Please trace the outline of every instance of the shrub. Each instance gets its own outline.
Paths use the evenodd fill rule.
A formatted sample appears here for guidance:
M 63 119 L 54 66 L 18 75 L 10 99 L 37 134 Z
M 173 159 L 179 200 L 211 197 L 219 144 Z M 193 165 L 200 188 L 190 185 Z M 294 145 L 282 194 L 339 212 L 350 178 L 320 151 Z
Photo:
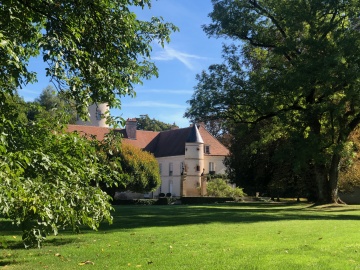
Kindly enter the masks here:
M 210 180 L 207 185 L 207 192 L 208 196 L 221 197 L 230 197 L 235 199 L 236 200 L 246 195 L 243 191 L 243 189 L 237 187 L 233 187 L 228 184 L 227 180 L 220 178 L 215 178 L 211 180 Z

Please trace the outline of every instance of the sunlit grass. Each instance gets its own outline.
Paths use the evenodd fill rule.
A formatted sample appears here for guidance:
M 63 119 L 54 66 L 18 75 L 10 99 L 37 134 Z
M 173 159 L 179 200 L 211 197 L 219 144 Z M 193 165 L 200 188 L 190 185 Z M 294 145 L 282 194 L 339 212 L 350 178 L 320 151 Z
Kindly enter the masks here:
M 313 207 L 307 204 L 241 203 L 233 204 L 194 206 L 175 205 L 165 206 L 117 206 L 114 215 L 114 224 L 110 226 L 104 224 L 98 232 L 86 230 L 77 235 L 62 231 L 58 237 L 49 237 L 42 249 L 23 250 L 21 243 L 20 231 L 13 231 L 13 227 L 2 219 L 0 242 L 7 243 L 7 248 L 0 249 L 0 265 L 5 269 L 154 269 L 360 269 L 360 206 L 339 206 Z

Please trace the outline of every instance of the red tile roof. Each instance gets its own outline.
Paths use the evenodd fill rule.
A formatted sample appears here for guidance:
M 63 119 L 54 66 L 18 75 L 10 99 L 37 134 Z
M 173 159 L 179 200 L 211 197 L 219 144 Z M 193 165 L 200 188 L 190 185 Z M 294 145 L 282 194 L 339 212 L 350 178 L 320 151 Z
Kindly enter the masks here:
M 97 140 L 101 141 L 102 140 L 104 139 L 105 134 L 109 133 L 109 128 L 105 127 L 90 126 L 80 125 L 68 125 L 67 130 L 69 132 L 78 132 L 78 133 L 87 137 L 88 137 L 91 135 L 95 135 Z
M 126 129 L 117 129 L 114 131 L 120 132 L 123 136 L 123 142 L 136 146 L 152 153 L 157 157 L 161 157 L 183 155 L 185 154 L 185 144 L 193 127 L 186 127 L 188 128 L 183 128 L 159 132 L 139 130 L 136 131 L 136 139 L 127 139 Z M 229 154 L 229 150 L 207 131 L 201 124 L 198 129 L 205 145 L 210 145 L 210 153 L 206 155 L 217 156 L 225 156 Z M 98 140 L 103 140 L 105 135 L 109 132 L 110 128 L 92 126 L 76 125 L 68 125 L 68 131 L 72 132 L 76 131 L 86 136 L 95 135 Z
M 200 124 L 199 130 L 200 134 L 202 137 L 205 145 L 209 145 L 210 147 L 210 154 L 208 155 L 215 156 L 225 156 L 229 155 L 229 150 L 213 136 L 212 137 L 211 133 L 207 130 L 201 125 Z
M 140 130 L 136 130 L 136 139 L 128 139 L 127 137 L 126 130 L 124 129 L 120 131 L 123 135 L 123 141 L 127 143 L 138 147 L 144 149 L 157 137 L 160 132 L 148 131 Z

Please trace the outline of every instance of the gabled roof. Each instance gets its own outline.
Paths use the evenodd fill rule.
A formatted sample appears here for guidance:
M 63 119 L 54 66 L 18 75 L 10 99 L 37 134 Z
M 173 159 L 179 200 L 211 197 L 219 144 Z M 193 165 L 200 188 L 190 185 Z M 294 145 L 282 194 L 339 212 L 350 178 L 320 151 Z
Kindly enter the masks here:
M 160 132 L 148 131 L 140 130 L 136 130 L 136 139 L 129 139 L 125 129 L 122 129 L 118 131 L 122 134 L 123 140 L 123 141 L 127 143 L 143 149 L 144 149 L 157 137 Z
M 69 132 L 77 132 L 81 135 L 83 135 L 87 137 L 90 137 L 91 135 L 96 136 L 96 139 L 100 141 L 103 140 L 106 134 L 109 133 L 109 128 L 107 127 L 92 126 L 80 125 L 68 125 L 67 130 Z
M 115 132 L 120 132 L 123 137 L 123 142 L 136 146 L 154 154 L 155 157 L 160 157 L 185 155 L 185 142 L 194 142 L 203 143 L 210 146 L 210 153 L 205 155 L 216 156 L 225 156 L 229 154 L 229 150 L 207 131 L 201 124 L 199 127 L 195 126 L 159 132 L 139 130 L 136 131 L 136 139 L 127 139 L 126 129 L 116 129 Z M 68 131 L 72 132 L 76 131 L 86 136 L 95 135 L 98 140 L 102 140 L 106 134 L 111 130 L 109 128 L 93 126 L 73 125 L 68 125 Z
M 205 129 L 201 124 L 199 128 L 198 128 L 202 138 L 203 138 L 204 144 L 206 146 L 210 146 L 210 153 L 205 155 L 216 156 L 225 156 L 229 155 L 229 150 L 221 143 L 206 129 Z
M 156 139 L 151 142 L 151 143 L 144 149 L 152 153 L 157 157 L 176 156 L 181 155 L 185 155 L 185 145 L 186 141 L 189 136 L 191 128 L 182 128 L 178 129 L 160 132 Z

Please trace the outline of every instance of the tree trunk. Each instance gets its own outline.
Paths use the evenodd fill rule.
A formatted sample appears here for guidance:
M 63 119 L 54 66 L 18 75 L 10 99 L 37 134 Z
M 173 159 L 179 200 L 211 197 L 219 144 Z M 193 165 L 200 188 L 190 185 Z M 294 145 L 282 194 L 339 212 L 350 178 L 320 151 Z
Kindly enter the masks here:
M 328 172 L 324 165 L 319 165 L 315 166 L 315 174 L 318 191 L 318 203 L 343 203 L 338 195 L 338 184 L 339 168 L 339 164 L 341 159 L 341 155 L 337 154 L 333 154 L 330 167 Z
M 324 165 L 315 165 L 315 175 L 317 186 L 318 191 L 318 195 L 317 202 L 320 203 L 330 203 L 331 201 L 328 190 L 329 192 L 329 188 L 327 177 L 326 169 Z
M 331 196 L 331 203 L 343 203 L 339 197 L 338 194 L 338 183 L 339 169 L 339 165 L 341 158 L 342 157 L 338 154 L 334 154 L 332 157 L 331 165 L 329 173 L 329 192 Z

